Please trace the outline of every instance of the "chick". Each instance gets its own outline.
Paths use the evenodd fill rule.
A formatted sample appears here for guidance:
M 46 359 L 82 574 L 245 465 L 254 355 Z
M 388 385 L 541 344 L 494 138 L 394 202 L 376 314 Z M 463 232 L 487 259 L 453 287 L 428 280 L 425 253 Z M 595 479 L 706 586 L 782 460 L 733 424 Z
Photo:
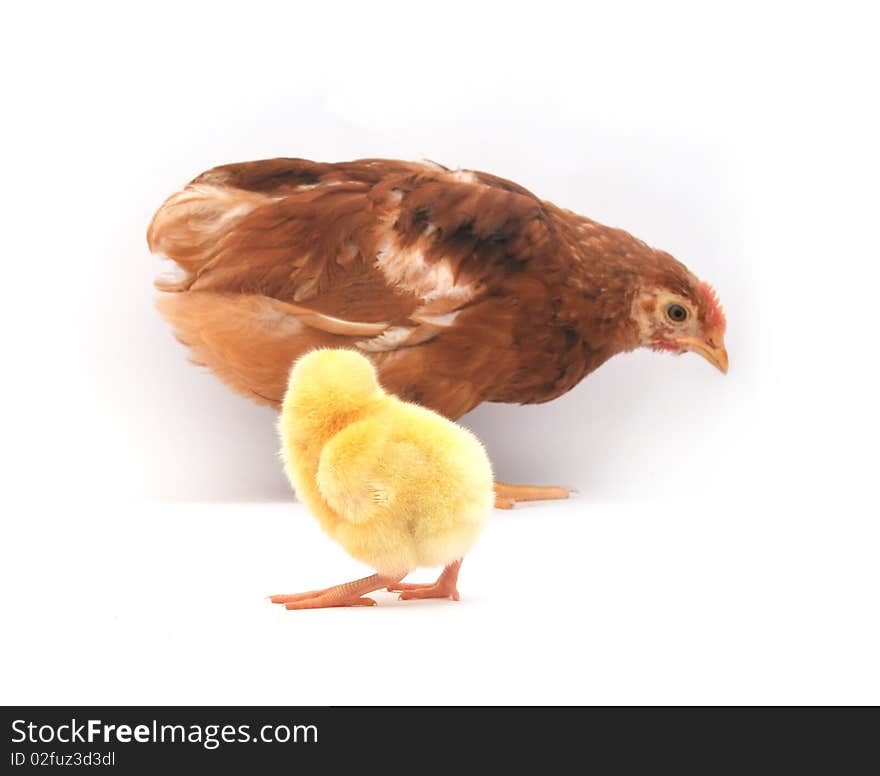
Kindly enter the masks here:
M 285 471 L 300 500 L 311 510 L 324 530 L 357 559 L 373 567 L 377 573 L 369 577 L 322 590 L 270 597 L 273 603 L 284 603 L 289 610 L 375 604 L 363 595 L 383 588 L 401 592 L 401 599 L 459 597 L 456 585 L 461 560 L 477 539 L 494 502 L 492 466 L 480 442 L 467 430 L 423 407 L 397 399 L 382 389 L 370 360 L 353 351 L 323 349 L 310 352 L 296 362 L 290 374 L 279 423 Z M 400 582 L 410 571 L 423 566 L 446 567 L 434 584 L 408 584 Z

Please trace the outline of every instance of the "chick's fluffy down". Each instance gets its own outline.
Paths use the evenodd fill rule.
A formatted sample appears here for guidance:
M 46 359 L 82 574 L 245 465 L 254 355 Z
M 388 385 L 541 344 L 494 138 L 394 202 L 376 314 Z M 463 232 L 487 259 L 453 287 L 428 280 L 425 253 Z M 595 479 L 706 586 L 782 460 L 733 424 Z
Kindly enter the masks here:
M 426 409 L 388 395 L 379 386 L 372 365 L 361 355 L 349 350 L 317 350 L 301 358 L 293 367 L 283 405 L 280 426 L 286 472 L 300 499 L 312 510 L 325 530 L 354 557 L 389 575 L 420 567 L 445 565 L 464 556 L 475 542 L 493 503 L 493 479 L 490 462 L 480 442 L 467 430 Z

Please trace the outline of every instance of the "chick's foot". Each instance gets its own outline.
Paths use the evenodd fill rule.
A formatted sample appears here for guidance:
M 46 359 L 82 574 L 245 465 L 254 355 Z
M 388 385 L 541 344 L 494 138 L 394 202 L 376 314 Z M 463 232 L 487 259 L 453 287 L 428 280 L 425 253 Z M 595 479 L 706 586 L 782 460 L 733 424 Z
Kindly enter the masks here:
M 399 581 L 387 587 L 388 592 L 400 592 L 399 599 L 404 600 L 438 598 L 450 598 L 456 601 L 461 600 L 457 587 L 457 582 L 461 561 L 459 560 L 447 566 L 435 583 L 404 583 Z
M 376 574 L 368 577 L 321 590 L 312 591 L 296 594 L 284 594 L 269 596 L 271 602 L 285 605 L 286 609 L 291 610 L 353 606 L 372 606 L 376 603 L 373 599 L 363 596 L 363 594 L 379 590 L 399 582 L 403 575 L 393 576 Z
M 571 493 L 571 489 L 559 486 L 543 486 L 513 485 L 500 482 L 496 482 L 494 486 L 495 490 L 495 507 L 501 509 L 512 509 L 515 503 L 524 501 L 567 499 Z

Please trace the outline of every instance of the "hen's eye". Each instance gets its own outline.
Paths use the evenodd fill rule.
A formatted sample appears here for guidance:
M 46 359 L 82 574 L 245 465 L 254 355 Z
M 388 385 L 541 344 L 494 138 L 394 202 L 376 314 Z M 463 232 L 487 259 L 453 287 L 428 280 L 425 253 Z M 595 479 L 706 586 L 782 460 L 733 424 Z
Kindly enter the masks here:
M 682 306 L 678 304 L 671 304 L 666 309 L 667 316 L 673 321 L 677 323 L 685 321 L 688 314 L 686 309 Z

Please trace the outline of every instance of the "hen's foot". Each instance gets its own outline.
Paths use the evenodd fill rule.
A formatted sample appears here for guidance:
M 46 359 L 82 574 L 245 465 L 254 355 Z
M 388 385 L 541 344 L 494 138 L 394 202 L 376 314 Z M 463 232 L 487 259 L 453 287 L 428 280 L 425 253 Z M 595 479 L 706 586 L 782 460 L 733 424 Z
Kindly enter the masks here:
M 502 509 L 512 509 L 516 502 L 525 501 L 567 499 L 572 491 L 566 487 L 552 486 L 512 485 L 500 482 L 495 482 L 495 507 Z
M 389 592 L 400 592 L 399 599 L 404 600 L 438 598 L 450 598 L 456 601 L 461 600 L 457 587 L 457 580 L 461 563 L 460 559 L 446 567 L 435 583 L 404 583 L 399 581 L 386 587 Z
M 296 594 L 286 594 L 269 596 L 271 603 L 284 604 L 287 610 L 291 610 L 354 606 L 374 606 L 376 601 L 363 595 L 389 586 L 398 583 L 402 576 L 391 576 L 376 574 L 366 578 L 321 590 L 312 591 Z

